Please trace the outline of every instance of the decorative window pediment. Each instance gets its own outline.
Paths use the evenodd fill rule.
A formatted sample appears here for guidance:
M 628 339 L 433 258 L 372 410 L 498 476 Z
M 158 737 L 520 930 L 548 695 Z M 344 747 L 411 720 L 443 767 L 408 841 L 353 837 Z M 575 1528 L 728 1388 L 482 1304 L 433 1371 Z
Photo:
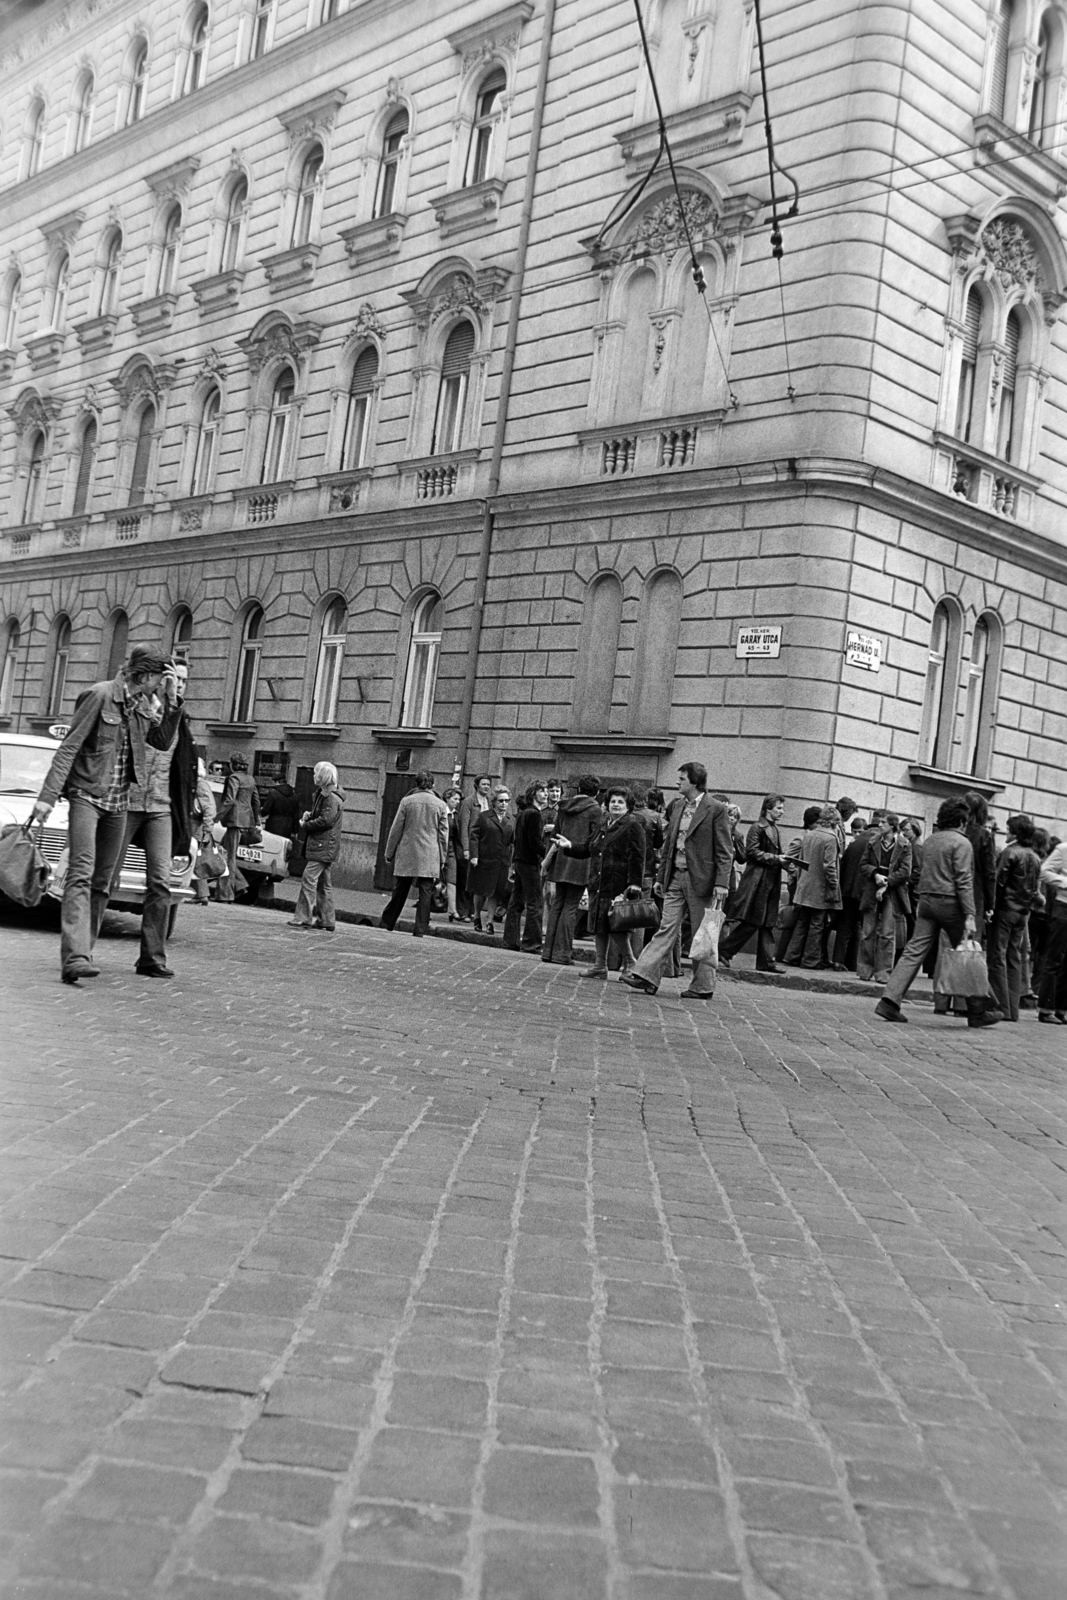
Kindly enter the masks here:
M 27 429 L 39 430 L 47 434 L 60 414 L 62 408 L 60 402 L 52 396 L 42 396 L 35 390 L 25 390 L 7 412 L 13 424 L 17 438 L 21 439 Z
M 321 337 L 322 330 L 320 325 L 308 319 L 293 323 L 287 320 L 277 320 L 265 325 L 261 323 L 246 337 L 236 342 L 245 353 L 251 374 L 256 378 L 270 362 L 282 358 L 290 359 L 299 369 L 303 366 L 307 353 L 317 345 Z
M 199 156 L 189 155 L 169 164 L 155 172 L 146 176 L 145 181 L 161 206 L 183 200 L 187 194 L 190 184 L 200 165 Z
M 85 211 L 76 208 L 42 225 L 40 230 L 46 242 L 50 254 L 60 251 L 69 251 L 85 219 Z
M 430 283 L 425 280 L 414 290 L 402 291 L 402 297 L 411 307 L 419 330 L 427 330 L 442 318 L 468 309 L 480 318 L 488 315 L 493 304 L 504 295 L 510 275 L 506 269 L 498 267 L 484 267 L 474 272 L 461 265 L 445 276 L 432 275 Z
M 308 140 L 317 137 L 324 140 L 331 131 L 338 111 L 348 96 L 344 87 L 337 87 L 302 102 L 279 115 L 278 119 L 287 132 L 291 146 L 295 149 Z
M 519 0 L 519 2 L 449 35 L 448 43 L 460 58 L 464 75 L 475 72 L 495 55 L 517 55 L 522 27 L 532 16 L 534 7 L 530 0 Z

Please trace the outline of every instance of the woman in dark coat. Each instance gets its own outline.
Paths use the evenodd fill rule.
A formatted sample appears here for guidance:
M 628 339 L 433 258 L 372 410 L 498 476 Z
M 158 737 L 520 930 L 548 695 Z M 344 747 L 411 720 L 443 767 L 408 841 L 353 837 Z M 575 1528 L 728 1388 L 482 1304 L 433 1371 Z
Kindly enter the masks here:
M 968 791 L 964 797 L 970 811 L 970 821 L 965 831 L 965 836 L 971 844 L 974 858 L 974 882 L 975 918 L 978 938 L 985 946 L 987 925 L 992 918 L 995 909 L 997 877 L 996 850 L 988 827 L 989 817 L 988 802 L 978 791 Z
M 511 860 L 514 826 L 507 813 L 510 796 L 506 789 L 499 789 L 494 793 L 491 807 L 477 816 L 471 826 L 469 835 L 470 847 L 467 888 L 473 902 L 473 924 L 476 931 L 495 933 L 491 909 L 489 922 L 483 929 L 482 912 L 487 900 L 501 901 L 507 894 L 507 878 Z
M 778 920 L 782 874 L 788 859 L 782 850 L 777 824 L 784 811 L 784 798 L 779 795 L 768 795 L 764 799 L 759 820 L 749 828 L 746 843 L 746 865 L 731 908 L 738 925 L 719 944 L 720 965 L 739 952 L 755 934 L 757 940 L 756 970 L 772 972 L 779 970 L 775 963 L 773 930 Z
M 607 816 L 590 841 L 591 865 L 589 879 L 590 922 L 594 935 L 596 958 L 594 966 L 582 974 L 583 978 L 607 979 L 609 951 L 616 955 L 622 972 L 628 972 L 634 960 L 628 932 L 614 933 L 609 929 L 608 916 L 614 899 L 626 895 L 637 896 L 641 892 L 645 863 L 646 830 L 643 821 L 634 814 L 635 798 L 629 790 L 620 787 L 609 789 L 606 798 Z

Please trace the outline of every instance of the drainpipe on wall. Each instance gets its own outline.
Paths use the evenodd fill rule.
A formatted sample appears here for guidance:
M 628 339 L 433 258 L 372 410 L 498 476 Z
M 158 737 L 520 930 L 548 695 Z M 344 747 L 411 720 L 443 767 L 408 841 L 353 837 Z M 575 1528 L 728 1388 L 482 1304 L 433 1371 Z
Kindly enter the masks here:
M 522 209 L 520 218 L 499 396 L 492 443 L 487 494 L 483 504 L 482 534 L 474 599 L 474 610 L 459 724 L 454 782 L 459 782 L 466 765 L 474 698 L 476 689 L 485 600 L 495 519 L 491 504 L 498 493 L 517 343 L 523 286 L 537 174 L 540 145 L 549 74 L 551 48 L 557 0 L 546 0 Z

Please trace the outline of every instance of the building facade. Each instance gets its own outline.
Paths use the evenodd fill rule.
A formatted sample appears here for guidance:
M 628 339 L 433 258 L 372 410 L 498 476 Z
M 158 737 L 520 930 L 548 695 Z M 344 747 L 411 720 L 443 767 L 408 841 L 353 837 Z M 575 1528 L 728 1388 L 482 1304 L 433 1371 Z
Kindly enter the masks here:
M 8 18 L 0 45 L 0 727 L 40 730 L 68 716 L 78 691 L 114 667 L 130 639 L 159 639 L 191 660 L 191 706 L 209 757 L 243 749 L 265 774 L 335 760 L 348 796 L 341 880 L 364 886 L 374 877 L 382 824 L 418 767 L 500 773 L 512 784 L 552 770 L 670 781 L 679 761 L 697 758 L 751 815 L 765 790 L 782 790 L 794 824 L 804 804 L 843 793 L 930 816 L 945 793 L 977 786 L 1000 807 L 1063 825 L 1067 604 L 1066 248 L 1067 5 L 1029 0 L 762 0 L 780 212 L 800 189 L 775 260 L 753 0 L 644 0 L 643 13 L 679 182 L 666 169 L 632 0 L 462 0 L 195 0 L 43 0 Z

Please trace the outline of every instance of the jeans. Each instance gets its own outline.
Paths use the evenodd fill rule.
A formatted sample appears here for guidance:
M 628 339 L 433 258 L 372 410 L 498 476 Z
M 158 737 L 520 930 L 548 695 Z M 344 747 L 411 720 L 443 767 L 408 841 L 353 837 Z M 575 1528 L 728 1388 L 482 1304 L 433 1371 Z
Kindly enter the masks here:
M 829 914 L 827 910 L 804 906 L 796 906 L 796 921 L 783 959 L 790 965 L 801 965 L 806 968 L 817 969 L 823 962 L 823 941 Z
M 685 910 L 688 905 L 692 930 L 695 935 L 711 902 L 711 897 L 702 900 L 693 892 L 687 870 L 675 872 L 664 896 L 662 920 L 659 930 L 644 948 L 633 969 L 634 974 L 657 986 L 671 962 L 676 940 L 680 932 Z M 714 992 L 718 961 L 709 959 L 693 965 L 692 987 L 695 992 L 709 996 Z
M 719 955 L 723 958 L 730 959 L 742 950 L 754 934 L 757 940 L 756 961 L 756 969 L 763 971 L 773 970 L 775 963 L 775 944 L 773 927 L 740 922 L 735 924 L 728 936 L 719 940 Z
M 1047 921 L 1047 929 L 1039 997 L 1039 1010 L 1043 1012 L 1067 1010 L 1067 901 L 1056 899 Z
M 988 941 L 988 975 L 997 1005 L 1011 1021 L 1019 1021 L 1019 1001 L 1023 986 L 1024 944 L 1028 912 L 1017 910 L 1002 909 L 994 916 Z
M 960 942 L 964 934 L 965 917 L 956 896 L 921 897 L 917 907 L 915 931 L 894 967 L 881 997 L 899 1006 L 928 954 L 937 949 L 942 928 L 954 949 Z M 986 1010 L 987 1001 L 983 998 L 968 998 L 966 1004 L 969 1014 Z
M 142 910 L 140 951 L 137 964 L 138 968 L 161 968 L 166 966 L 166 941 L 171 902 L 170 884 L 172 849 L 172 825 L 170 812 L 159 814 L 130 811 L 126 817 L 125 843 L 127 848 L 139 829 L 146 865 L 146 891 Z
M 414 936 L 421 937 L 428 931 L 430 924 L 432 889 L 435 880 L 431 877 L 397 877 L 392 895 L 382 915 L 382 926 L 392 931 L 403 909 L 413 882 L 417 887 L 417 899 L 414 931 Z
M 894 964 L 896 951 L 896 914 L 894 904 L 888 891 L 880 901 L 863 911 L 860 948 L 857 967 L 858 977 L 869 981 L 873 975 L 877 982 L 886 982 Z
M 243 829 L 235 827 L 227 827 L 222 844 L 226 859 L 228 870 L 227 875 L 217 881 L 216 898 L 220 903 L 233 903 L 237 892 L 244 890 L 247 886 L 238 866 L 236 853 Z
M 558 964 L 571 964 L 573 960 L 573 937 L 578 908 L 586 886 L 579 884 L 555 883 L 553 896 L 546 915 L 542 955 L 543 962 Z
M 66 973 L 73 964 L 91 961 L 92 951 L 108 901 L 111 882 L 122 854 L 126 828 L 126 813 L 103 813 L 82 797 L 72 796 L 69 801 L 68 864 L 61 909 L 61 970 Z
M 332 863 L 307 858 L 292 921 L 306 925 L 311 922 L 314 911 L 325 929 L 333 931 L 335 924 L 335 910 L 332 892 L 331 873 Z
M 514 880 L 505 917 L 502 943 L 505 948 L 540 952 L 542 946 L 542 916 L 543 900 L 539 868 L 535 865 L 517 863 L 513 866 Z M 520 925 L 525 910 L 525 929 L 520 941 Z

